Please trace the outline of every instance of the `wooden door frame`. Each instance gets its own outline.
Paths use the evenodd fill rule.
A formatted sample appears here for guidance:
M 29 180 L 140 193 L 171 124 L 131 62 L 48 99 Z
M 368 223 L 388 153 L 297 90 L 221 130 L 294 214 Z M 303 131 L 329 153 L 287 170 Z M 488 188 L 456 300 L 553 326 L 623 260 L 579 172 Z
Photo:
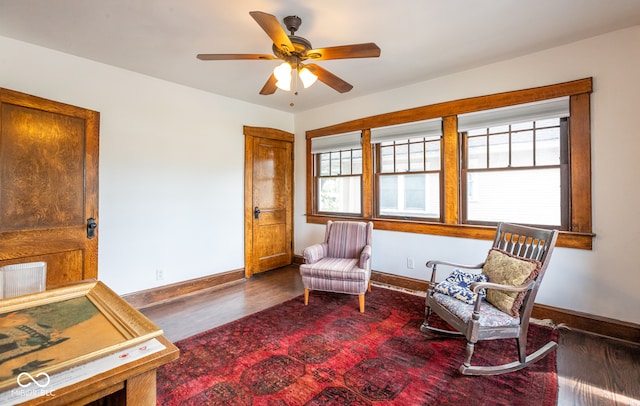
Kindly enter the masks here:
M 245 261 L 245 278 L 249 278 L 253 276 L 254 272 L 253 242 L 253 169 L 251 156 L 253 156 L 253 142 L 254 138 L 264 138 L 282 141 L 289 142 L 294 146 L 294 134 L 281 130 L 271 128 L 259 127 L 243 126 L 243 133 L 245 137 L 245 154 L 244 185 L 244 237 L 245 247 L 244 251 Z M 291 205 L 293 205 L 294 189 L 293 178 L 294 168 L 292 162 L 292 185 L 290 194 L 288 197 Z M 290 211 L 288 222 L 291 221 L 291 241 L 293 241 L 293 207 Z

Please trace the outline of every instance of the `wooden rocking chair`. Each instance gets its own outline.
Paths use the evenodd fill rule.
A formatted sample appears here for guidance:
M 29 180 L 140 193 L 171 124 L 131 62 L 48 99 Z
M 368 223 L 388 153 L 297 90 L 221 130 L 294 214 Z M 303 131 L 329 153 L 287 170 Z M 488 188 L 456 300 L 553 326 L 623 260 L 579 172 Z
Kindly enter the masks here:
M 426 301 L 425 320 L 420 330 L 424 332 L 429 331 L 467 337 L 466 357 L 459 370 L 463 375 L 495 375 L 519 370 L 541 359 L 557 347 L 557 343 L 552 340 L 530 355 L 525 354 L 529 321 L 536 295 L 550 260 L 558 235 L 558 231 L 504 223 L 500 223 L 491 249 L 485 262 L 477 265 L 464 265 L 441 261 L 430 261 L 425 265 L 432 270 Z M 518 361 L 496 366 L 472 366 L 471 361 L 475 343 L 481 340 L 508 339 L 517 339 Z M 464 284 L 448 291 L 453 279 L 447 278 L 439 289 L 436 274 L 439 265 L 470 270 L 481 270 L 488 278 L 488 282 L 471 282 L 467 288 Z M 429 325 L 429 318 L 432 311 L 436 313 L 456 331 L 440 329 Z M 472 296 L 472 300 L 462 301 L 458 293 L 451 295 L 458 287 L 463 291 L 462 299 Z M 486 288 L 486 300 L 477 296 Z M 476 277 L 459 271 L 456 275 L 462 274 L 466 277 Z

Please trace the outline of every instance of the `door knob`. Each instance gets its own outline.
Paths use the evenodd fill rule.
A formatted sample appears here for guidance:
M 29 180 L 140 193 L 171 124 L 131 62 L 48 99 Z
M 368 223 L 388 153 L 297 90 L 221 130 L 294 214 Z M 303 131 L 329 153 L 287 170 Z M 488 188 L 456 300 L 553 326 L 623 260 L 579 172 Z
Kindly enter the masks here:
M 254 209 L 254 217 L 255 219 L 259 219 L 259 215 L 261 212 L 261 211 L 258 207 L 257 205 Z
M 95 237 L 95 231 L 97 227 L 97 224 L 94 218 L 89 218 L 87 221 L 87 239 L 91 239 Z

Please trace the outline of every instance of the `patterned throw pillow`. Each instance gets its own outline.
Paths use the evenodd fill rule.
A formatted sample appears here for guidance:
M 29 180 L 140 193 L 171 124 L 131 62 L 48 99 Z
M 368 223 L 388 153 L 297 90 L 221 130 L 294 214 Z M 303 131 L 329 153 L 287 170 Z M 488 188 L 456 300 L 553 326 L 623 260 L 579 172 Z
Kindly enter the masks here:
M 475 304 L 477 296 L 483 297 L 485 296 L 485 289 L 480 289 L 478 296 L 470 288 L 470 284 L 477 282 L 487 282 L 488 280 L 486 275 L 482 274 L 475 274 L 461 271 L 456 269 L 444 280 L 436 285 L 434 289 L 435 291 L 455 298 L 469 304 Z
M 539 261 L 515 257 L 504 251 L 495 248 L 490 250 L 482 271 L 488 278 L 490 282 L 499 284 L 515 286 L 523 284 L 536 278 L 540 270 L 541 263 Z M 486 300 L 494 306 L 504 312 L 516 317 L 519 316 L 519 311 L 527 292 L 511 292 L 494 289 L 488 289 Z

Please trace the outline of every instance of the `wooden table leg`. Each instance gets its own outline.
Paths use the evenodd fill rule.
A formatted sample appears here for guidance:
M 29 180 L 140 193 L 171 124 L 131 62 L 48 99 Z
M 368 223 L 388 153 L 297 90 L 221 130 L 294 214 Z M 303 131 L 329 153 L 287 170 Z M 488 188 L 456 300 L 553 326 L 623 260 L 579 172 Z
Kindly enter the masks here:
M 154 368 L 153 370 L 131 377 L 126 382 L 126 404 L 134 406 L 156 406 L 156 372 Z

